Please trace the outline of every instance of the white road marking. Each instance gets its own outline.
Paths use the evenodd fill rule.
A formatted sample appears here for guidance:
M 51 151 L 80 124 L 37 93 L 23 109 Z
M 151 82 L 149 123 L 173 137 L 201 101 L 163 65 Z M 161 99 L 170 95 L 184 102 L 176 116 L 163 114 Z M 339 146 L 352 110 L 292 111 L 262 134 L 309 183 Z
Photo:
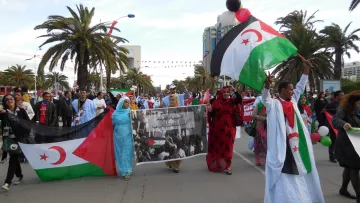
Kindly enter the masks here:
M 265 175 L 265 171 L 259 167 L 257 166 L 244 156 L 238 152 L 234 150 L 233 152 L 242 159 L 250 165 L 253 166 L 253 167 L 264 175 Z

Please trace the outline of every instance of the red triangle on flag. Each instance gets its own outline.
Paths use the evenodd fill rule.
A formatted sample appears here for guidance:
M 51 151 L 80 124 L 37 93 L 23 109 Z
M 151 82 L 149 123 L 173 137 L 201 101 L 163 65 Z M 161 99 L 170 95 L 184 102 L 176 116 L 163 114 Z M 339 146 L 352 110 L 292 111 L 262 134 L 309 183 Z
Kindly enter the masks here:
M 148 138 L 147 141 L 149 147 L 153 146 L 155 144 L 155 140 L 154 142 L 151 138 Z
M 81 144 L 73 153 L 75 155 L 101 168 L 105 174 L 112 176 L 117 176 L 115 161 L 114 151 L 113 132 L 112 120 L 111 116 L 114 111 L 111 107 L 110 110 L 98 124 L 88 136 Z

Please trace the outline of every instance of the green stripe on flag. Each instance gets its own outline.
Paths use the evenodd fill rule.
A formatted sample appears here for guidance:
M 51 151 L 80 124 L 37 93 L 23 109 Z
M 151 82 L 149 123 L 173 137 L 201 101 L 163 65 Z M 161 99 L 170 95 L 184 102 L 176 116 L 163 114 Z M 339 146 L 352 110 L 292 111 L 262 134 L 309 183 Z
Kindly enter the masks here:
M 65 179 L 71 179 L 88 176 L 107 176 L 102 170 L 101 168 L 93 164 L 89 163 L 83 163 L 85 164 L 74 165 L 70 166 L 53 168 L 39 169 L 35 170 L 40 179 L 44 181 L 60 180 Z
M 297 124 L 299 136 L 299 150 L 300 156 L 302 160 L 304 166 L 307 171 L 307 173 L 310 173 L 312 171 L 312 167 L 309 153 L 308 148 L 307 142 L 301 121 L 300 120 L 296 114 L 296 116 Z
M 297 53 L 297 49 L 289 40 L 285 38 L 276 37 L 263 43 L 255 47 L 251 52 L 240 73 L 239 78 L 239 82 L 240 82 L 258 91 L 262 90 L 265 79 L 266 81 L 266 76 L 264 71 L 272 68 L 277 64 L 288 58 L 293 54 Z

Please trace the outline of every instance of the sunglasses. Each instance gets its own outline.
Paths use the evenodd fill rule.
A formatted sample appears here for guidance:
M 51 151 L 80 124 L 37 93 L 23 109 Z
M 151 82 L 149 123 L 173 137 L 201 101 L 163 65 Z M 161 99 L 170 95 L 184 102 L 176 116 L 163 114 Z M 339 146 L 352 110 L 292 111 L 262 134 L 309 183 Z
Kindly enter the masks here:
M 14 98 L 6 98 L 5 101 L 6 102 L 10 101 L 14 101 Z

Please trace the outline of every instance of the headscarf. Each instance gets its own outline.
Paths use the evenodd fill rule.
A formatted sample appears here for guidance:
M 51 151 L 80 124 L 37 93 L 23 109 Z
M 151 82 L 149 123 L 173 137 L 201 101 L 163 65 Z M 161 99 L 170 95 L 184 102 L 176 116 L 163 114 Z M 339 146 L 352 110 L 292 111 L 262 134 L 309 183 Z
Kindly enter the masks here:
M 304 113 L 305 111 L 306 113 L 309 117 L 312 115 L 311 108 L 310 108 L 308 99 L 305 94 L 301 94 L 299 98 L 298 105 L 300 107 L 304 109 Z M 301 104 L 301 98 L 305 96 L 306 98 L 306 102 L 305 104 Z
M 125 100 L 129 100 L 129 98 L 125 96 L 121 98 L 118 103 L 115 111 L 112 115 L 113 124 L 116 125 L 123 124 L 127 124 L 125 123 L 130 122 L 130 118 L 129 114 L 130 112 L 130 108 L 124 109 L 123 107 Z
M 219 90 L 216 98 L 212 105 L 213 109 L 221 109 L 222 107 L 223 106 L 230 105 L 230 98 L 229 100 L 230 96 L 228 99 L 224 99 L 223 94 L 226 91 L 224 90 L 229 90 L 229 88 L 227 87 L 223 87 L 220 91 Z
M 178 107 L 180 105 L 178 97 L 176 94 L 173 94 L 169 96 L 172 97 L 175 99 L 175 106 L 171 106 L 174 107 Z M 170 102 L 169 103 L 170 105 Z

